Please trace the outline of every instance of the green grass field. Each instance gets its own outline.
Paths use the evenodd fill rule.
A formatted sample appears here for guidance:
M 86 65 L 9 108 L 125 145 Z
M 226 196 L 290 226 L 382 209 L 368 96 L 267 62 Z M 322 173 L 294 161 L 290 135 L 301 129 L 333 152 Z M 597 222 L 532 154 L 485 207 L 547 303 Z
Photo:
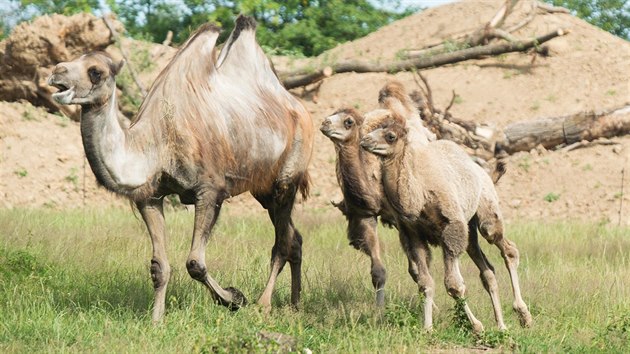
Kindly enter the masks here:
M 394 230 L 380 229 L 388 275 L 385 309 L 374 309 L 368 258 L 347 245 L 344 218 L 324 212 L 297 210 L 296 224 L 304 236 L 303 287 L 301 310 L 295 311 L 289 306 L 290 280 L 288 269 L 282 273 L 273 298 L 274 310 L 267 316 L 255 305 L 233 312 L 213 304 L 205 288 L 188 277 L 185 266 L 192 230 L 192 212 L 168 211 L 169 257 L 173 272 L 168 292 L 165 322 L 156 327 L 150 322 L 153 288 L 149 277 L 150 242 L 141 219 L 129 210 L 101 210 L 0 210 L 0 352 L 275 352 L 279 346 L 256 336 L 260 331 L 286 334 L 296 339 L 295 351 L 332 352 L 425 352 L 430 350 L 463 351 L 493 348 L 498 351 L 547 352 L 630 352 L 630 229 L 603 225 L 572 223 L 527 223 L 507 225 L 507 236 L 516 242 L 521 252 L 520 276 L 524 297 L 534 317 L 533 328 L 521 329 L 511 307 L 512 299 L 508 275 L 497 249 L 483 241 L 482 247 L 496 268 L 508 333 L 496 332 L 489 296 L 485 293 L 473 263 L 465 254 L 461 261 L 470 307 L 487 328 L 485 333 L 477 338 L 462 324 L 442 284 L 441 251 L 435 249 L 432 271 L 437 286 L 433 333 L 422 331 L 421 306 L 416 285 L 412 282 Z M 265 216 L 233 217 L 222 215 L 207 249 L 207 269 L 224 286 L 236 286 L 254 303 L 262 291 L 267 278 L 273 231 Z

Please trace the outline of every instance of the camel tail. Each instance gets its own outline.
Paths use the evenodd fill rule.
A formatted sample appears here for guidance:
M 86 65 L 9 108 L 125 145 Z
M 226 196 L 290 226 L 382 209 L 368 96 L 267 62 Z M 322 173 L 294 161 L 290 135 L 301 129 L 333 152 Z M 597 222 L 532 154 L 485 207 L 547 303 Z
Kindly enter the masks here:
M 500 179 L 506 172 L 506 163 L 502 161 L 498 161 L 496 165 L 494 170 L 492 172 L 491 176 L 494 184 L 497 184 Z
M 311 180 L 310 176 L 307 169 L 307 171 L 305 171 L 301 178 L 299 182 L 298 188 L 300 193 L 302 196 L 303 200 L 307 200 L 310 194 L 310 190 Z

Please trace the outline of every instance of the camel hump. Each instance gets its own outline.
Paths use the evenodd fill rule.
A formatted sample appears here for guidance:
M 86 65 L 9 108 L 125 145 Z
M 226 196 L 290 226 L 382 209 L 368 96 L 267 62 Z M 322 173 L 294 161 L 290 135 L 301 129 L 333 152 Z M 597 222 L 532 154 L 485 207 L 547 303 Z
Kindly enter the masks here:
M 234 39 L 238 38 L 238 37 L 242 31 L 250 30 L 255 31 L 257 24 L 256 20 L 252 17 L 241 14 L 235 19 L 235 27 L 233 31 L 233 35 Z
M 201 33 L 209 31 L 214 32 L 220 32 L 221 30 L 216 24 L 212 23 L 204 23 L 206 24 L 202 24 L 197 30 L 197 33 Z

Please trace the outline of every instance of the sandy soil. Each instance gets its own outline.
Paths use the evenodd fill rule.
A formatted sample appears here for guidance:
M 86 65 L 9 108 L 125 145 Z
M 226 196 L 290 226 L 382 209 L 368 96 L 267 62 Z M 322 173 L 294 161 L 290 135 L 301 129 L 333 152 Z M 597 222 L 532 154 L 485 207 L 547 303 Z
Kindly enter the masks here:
M 494 124 L 501 128 L 512 122 L 567 114 L 585 110 L 613 108 L 630 103 L 630 43 L 566 14 L 538 14 L 531 23 L 513 34 L 523 38 L 546 33 L 559 28 L 569 29 L 569 35 L 548 42 L 551 56 L 534 58 L 531 54 L 517 53 L 487 59 L 470 61 L 423 71 L 431 85 L 437 107 L 446 107 L 454 90 L 461 98 L 450 111 L 459 118 Z M 568 152 L 536 150 L 529 153 L 520 153 L 508 158 L 508 171 L 498 186 L 504 213 L 508 220 L 525 219 L 565 219 L 630 224 L 630 136 L 612 139 L 617 145 L 589 147 Z M 0 102 L 0 207 L 53 207 L 58 208 L 127 203 L 96 187 L 94 178 L 84 160 L 78 125 L 27 104 Z M 342 45 L 320 56 L 319 60 L 334 60 L 359 57 L 366 60 L 394 59 L 402 49 L 412 49 L 470 32 L 489 20 L 500 6 L 501 1 L 487 1 L 466 1 L 430 9 L 391 24 L 364 38 Z M 410 90 L 416 87 L 412 74 L 348 74 L 335 75 L 325 80 L 318 92 L 302 97 L 317 127 L 325 116 L 346 105 L 366 111 L 377 107 L 377 92 L 388 79 L 398 79 Z M 317 131 L 316 146 L 310 171 L 313 178 L 312 197 L 297 208 L 306 212 L 315 209 L 334 212 L 328 201 L 342 198 L 334 175 L 334 150 L 332 144 Z M 227 210 L 238 213 L 260 212 L 250 196 L 238 196 L 229 202 Z M 171 54 L 157 48 L 149 53 L 157 57 L 153 70 L 157 71 Z M 508 24 L 518 22 L 526 16 L 528 8 L 522 7 L 509 19 Z M 299 65 L 304 62 L 274 58 L 280 68 Z M 622 196 L 622 169 L 626 170 Z M 150 76 L 143 76 L 143 81 L 150 81 Z

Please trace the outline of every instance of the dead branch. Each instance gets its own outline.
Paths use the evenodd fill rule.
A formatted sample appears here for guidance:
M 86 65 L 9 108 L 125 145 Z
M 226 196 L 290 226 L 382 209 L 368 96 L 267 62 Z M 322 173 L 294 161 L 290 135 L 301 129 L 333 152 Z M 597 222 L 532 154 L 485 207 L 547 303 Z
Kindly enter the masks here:
M 497 144 L 497 149 L 512 154 L 519 151 L 529 151 L 539 145 L 543 146 L 547 149 L 551 149 L 561 145 L 566 145 L 568 149 L 574 149 L 573 144 L 593 141 L 597 139 L 630 134 L 630 103 L 620 108 L 602 111 L 590 111 L 580 112 L 566 116 L 543 118 L 531 121 L 518 122 L 508 125 L 504 130 L 504 139 Z
M 555 6 L 548 4 L 540 2 L 537 2 L 537 7 L 549 13 L 564 13 L 569 14 L 570 12 L 569 10 L 563 7 L 557 6 Z
M 372 63 L 356 60 L 349 60 L 340 62 L 328 67 L 318 68 L 308 74 L 302 71 L 280 74 L 281 79 L 287 89 L 306 85 L 316 82 L 326 77 L 326 71 L 330 68 L 331 72 L 336 73 L 355 72 L 359 73 L 374 72 L 383 72 L 394 73 L 398 72 L 432 67 L 455 63 L 468 60 L 475 59 L 507 53 L 524 51 L 537 46 L 558 36 L 566 35 L 567 31 L 562 29 L 557 30 L 536 38 L 508 43 L 499 43 L 459 50 L 449 53 L 443 53 L 433 56 L 394 61 L 386 63 Z
M 589 141 L 585 140 L 571 144 L 560 149 L 561 151 L 566 152 L 567 152 L 582 148 L 597 145 L 619 145 L 619 143 L 611 141 L 611 140 L 603 138 L 598 139 L 593 141 Z

